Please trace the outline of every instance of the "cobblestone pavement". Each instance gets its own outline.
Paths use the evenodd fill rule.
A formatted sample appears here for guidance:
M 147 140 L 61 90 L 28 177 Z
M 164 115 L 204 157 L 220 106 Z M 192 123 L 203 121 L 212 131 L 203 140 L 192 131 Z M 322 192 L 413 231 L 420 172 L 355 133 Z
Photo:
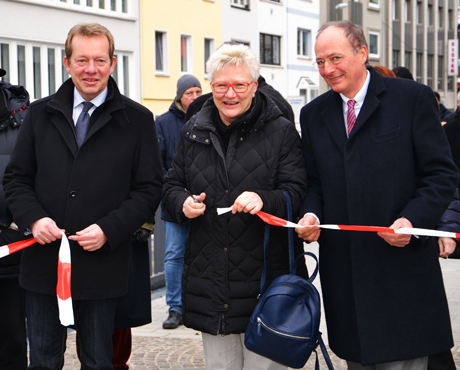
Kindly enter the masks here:
M 152 303 L 152 324 L 133 329 L 133 344 L 132 355 L 129 361 L 130 370 L 185 369 L 205 369 L 205 362 L 200 333 L 182 326 L 174 330 L 165 330 L 160 326 L 167 316 L 167 308 L 164 296 L 164 290 L 154 292 Z M 460 260 L 440 259 L 446 291 L 448 298 L 455 343 L 456 346 L 452 349 L 457 367 L 460 368 Z M 64 370 L 79 370 L 80 366 L 75 351 L 75 332 L 68 334 L 67 347 Z M 346 369 L 346 364 L 329 350 L 329 354 L 336 370 Z M 322 318 L 320 330 L 323 334 L 323 339 L 327 346 L 327 330 L 324 318 Z M 313 354 L 303 369 L 313 370 L 315 363 L 315 355 Z M 323 358 L 318 347 L 320 363 L 323 369 L 327 368 Z M 307 260 L 308 270 L 313 271 L 312 261 Z M 320 292 L 319 278 L 317 278 L 315 284 Z M 309 246 L 309 250 L 317 253 L 317 248 Z

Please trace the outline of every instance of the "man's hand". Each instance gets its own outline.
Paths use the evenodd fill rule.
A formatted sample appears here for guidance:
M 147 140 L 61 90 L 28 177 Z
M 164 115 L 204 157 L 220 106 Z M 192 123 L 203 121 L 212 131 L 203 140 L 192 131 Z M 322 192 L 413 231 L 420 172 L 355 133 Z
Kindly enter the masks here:
M 65 230 L 58 228 L 56 224 L 50 217 L 46 217 L 40 219 L 36 221 L 31 224 L 32 233 L 37 242 L 42 245 L 53 242 L 57 240 L 62 238 L 61 232 L 65 232 Z
M 316 242 L 320 236 L 320 232 L 319 223 L 316 217 L 311 214 L 307 214 L 301 220 L 297 223 L 301 225 L 306 225 L 309 227 L 300 228 L 296 228 L 295 230 L 300 238 L 304 239 L 305 241 L 312 242 Z
M 206 196 L 206 194 L 205 193 L 201 193 L 198 198 L 198 202 L 195 202 L 192 196 L 187 197 L 183 204 L 183 212 L 186 217 L 190 219 L 192 219 L 200 216 L 205 212 L 206 206 L 203 202 Z
M 439 256 L 442 257 L 447 257 L 454 252 L 456 247 L 457 243 L 453 238 L 447 237 L 439 237 L 438 240 L 439 252 Z
M 107 242 L 107 238 L 101 228 L 97 224 L 93 224 L 80 231 L 76 232 L 76 235 L 70 236 L 69 239 L 75 241 L 77 241 L 80 246 L 85 250 L 90 252 L 95 251 L 99 249 Z
M 397 234 L 378 232 L 380 233 L 376 233 L 389 244 L 396 247 L 403 247 L 407 245 L 410 241 L 411 235 L 403 234 Z M 413 226 L 409 220 L 403 217 L 396 220 L 390 227 L 391 229 L 408 228 L 413 228 Z
M 254 192 L 244 192 L 239 195 L 232 206 L 232 213 L 235 214 L 238 212 L 251 213 L 249 214 L 254 215 L 261 210 L 263 206 L 263 202 L 258 194 Z

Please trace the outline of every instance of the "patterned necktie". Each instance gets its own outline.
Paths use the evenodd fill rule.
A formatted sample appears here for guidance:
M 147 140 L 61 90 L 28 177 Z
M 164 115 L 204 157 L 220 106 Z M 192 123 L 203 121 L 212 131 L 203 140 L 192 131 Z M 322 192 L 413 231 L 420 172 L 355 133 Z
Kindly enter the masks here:
M 88 112 L 94 104 L 90 102 L 83 102 L 83 109 L 77 120 L 76 127 L 75 127 L 78 146 L 80 147 L 82 144 L 85 138 L 87 128 L 90 116 Z
M 356 103 L 357 102 L 351 99 L 347 102 L 348 109 L 347 116 L 347 133 L 349 137 L 357 118 L 355 112 L 354 107 Z

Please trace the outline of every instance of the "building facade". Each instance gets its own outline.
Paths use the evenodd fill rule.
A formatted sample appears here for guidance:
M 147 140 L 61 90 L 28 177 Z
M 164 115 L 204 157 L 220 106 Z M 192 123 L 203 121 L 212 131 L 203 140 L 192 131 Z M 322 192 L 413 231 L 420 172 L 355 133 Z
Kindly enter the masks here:
M 416 81 L 427 85 L 440 93 L 443 102 L 449 110 L 456 106 L 456 77 L 450 75 L 448 51 L 449 40 L 456 38 L 457 20 L 457 3 L 452 0 L 329 0 L 321 3 L 321 24 L 331 20 L 350 19 L 363 27 L 369 46 L 369 62 L 373 65 L 383 65 L 392 69 L 398 66 L 404 66 L 410 70 Z M 321 92 L 326 91 L 327 85 L 322 81 L 321 86 Z
M 139 10 L 138 1 L 117 0 L 0 0 L 0 6 L 2 10 L 0 14 L 0 66 L 7 71 L 7 75 L 2 79 L 10 83 L 22 85 L 28 90 L 32 101 L 53 94 L 65 80 L 69 77 L 63 64 L 64 52 L 64 44 L 69 30 L 78 23 L 89 23 L 94 22 L 102 24 L 112 32 L 115 40 L 117 63 L 113 76 L 116 79 L 121 92 L 139 102 L 141 96 Z
M 141 5 L 142 61 L 143 86 L 142 91 L 142 104 L 148 108 L 157 116 L 167 111 L 176 94 L 177 81 L 183 74 L 192 74 L 200 80 L 204 94 L 211 91 L 205 68 L 205 63 L 211 54 L 222 42 L 222 23 L 221 0 L 170 0 L 165 2 L 142 0 Z

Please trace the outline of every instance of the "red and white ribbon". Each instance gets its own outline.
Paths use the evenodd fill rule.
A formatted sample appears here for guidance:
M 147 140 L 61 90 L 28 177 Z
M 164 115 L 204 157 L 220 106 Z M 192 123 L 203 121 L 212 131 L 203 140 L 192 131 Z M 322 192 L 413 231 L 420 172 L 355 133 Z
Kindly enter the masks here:
M 71 256 L 69 242 L 65 234 L 62 232 L 61 246 L 60 244 L 58 263 L 58 273 L 56 290 L 58 303 L 60 323 L 64 326 L 74 325 L 74 319 L 72 302 L 71 291 Z
M 381 232 L 397 234 L 402 234 L 418 236 L 448 237 L 453 238 L 460 238 L 460 233 L 450 232 L 435 230 L 416 228 L 406 228 L 392 229 L 388 227 L 367 226 L 351 225 L 341 225 L 325 224 L 323 225 L 318 225 L 320 228 L 336 230 L 359 231 L 370 232 Z M 261 211 L 260 210 L 257 214 L 263 221 L 271 225 L 292 228 L 310 227 L 310 225 L 300 225 L 283 219 L 266 213 Z M 216 212 L 220 215 L 231 211 L 231 207 L 226 208 L 218 208 Z
M 36 243 L 36 240 L 33 238 L 25 240 L 21 241 L 20 241 L 2 246 L 0 246 L 0 258 L 2 258 L 16 252 Z
M 60 247 L 58 261 L 58 271 L 56 291 L 57 295 L 60 322 L 64 326 L 74 325 L 74 319 L 70 285 L 71 283 L 71 256 L 69 242 L 65 234 L 63 232 Z M 0 246 L 0 259 L 36 243 L 36 239 L 32 238 L 26 240 L 17 242 L 2 246 Z

